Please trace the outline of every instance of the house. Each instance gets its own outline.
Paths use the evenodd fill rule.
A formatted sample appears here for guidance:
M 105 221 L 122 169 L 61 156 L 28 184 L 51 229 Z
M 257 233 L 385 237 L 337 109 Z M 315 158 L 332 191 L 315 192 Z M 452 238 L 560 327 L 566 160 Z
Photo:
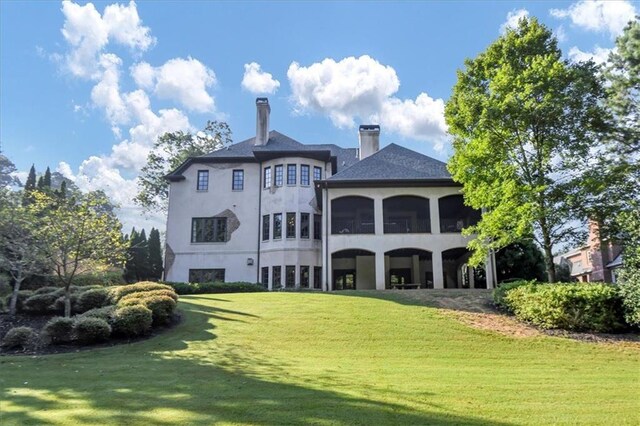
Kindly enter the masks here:
M 379 149 L 380 126 L 374 125 L 359 126 L 359 148 L 343 148 L 333 144 L 304 144 L 269 128 L 270 108 L 267 98 L 257 98 L 256 136 L 202 156 L 189 159 L 167 176 L 170 184 L 166 240 L 165 278 L 169 281 L 243 281 L 263 283 L 268 289 L 303 288 L 323 290 L 357 289 L 493 287 L 494 269 L 476 270 L 467 266 L 469 253 L 466 247 L 469 237 L 462 236 L 461 229 L 478 221 L 480 213 L 464 205 L 459 185 L 453 181 L 444 163 L 395 144 Z
M 557 257 L 555 262 L 561 264 L 566 264 L 569 268 L 572 280 L 583 282 L 616 282 L 616 270 L 622 266 L 622 248 L 619 246 L 607 241 L 601 242 L 598 231 L 598 226 L 596 222 L 590 220 L 589 225 L 589 235 L 586 244 Z

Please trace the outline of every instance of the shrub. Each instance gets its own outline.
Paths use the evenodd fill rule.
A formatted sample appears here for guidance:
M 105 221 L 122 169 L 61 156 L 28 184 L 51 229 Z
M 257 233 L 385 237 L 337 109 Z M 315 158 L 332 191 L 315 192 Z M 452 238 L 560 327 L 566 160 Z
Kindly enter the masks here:
M 630 326 L 640 327 L 640 270 L 634 271 L 625 271 L 623 276 L 624 280 L 621 280 L 619 287 L 619 293 L 622 299 L 625 320 Z
M 155 295 L 157 296 L 152 296 L 133 298 L 119 303 L 118 307 L 141 305 L 146 307 L 152 311 L 153 317 L 153 324 L 156 325 L 165 324 L 169 322 L 176 307 L 176 301 L 167 296 Z
M 232 293 L 253 292 L 262 292 L 267 290 L 261 284 L 257 284 L 246 282 L 230 282 L 226 283 L 220 282 L 194 283 L 170 282 L 169 284 L 179 295 L 198 294 Z
M 3 273 L 0 273 L 0 296 L 4 296 L 11 293 L 12 291 L 12 287 L 10 284 L 10 280 L 8 275 Z
M 139 292 L 143 292 L 155 290 L 173 290 L 170 286 L 163 284 L 156 283 L 152 282 L 139 282 L 139 283 L 114 287 L 110 288 L 109 291 L 110 296 L 113 303 L 117 303 L 120 299 L 129 294 Z
M 150 309 L 142 305 L 138 304 L 139 305 L 125 306 L 121 307 L 115 310 L 113 314 L 113 331 L 120 335 L 129 337 L 140 336 L 148 333 L 151 329 L 153 321 L 153 314 Z
M 16 327 L 9 330 L 5 336 L 2 342 L 2 346 L 9 349 L 21 347 L 21 348 L 25 349 L 35 344 L 37 341 L 38 334 L 32 328 L 28 327 Z
M 73 334 L 75 339 L 82 344 L 90 344 L 108 340 L 111 333 L 111 327 L 108 322 L 102 319 L 94 317 L 82 317 L 76 319 L 74 323 Z
M 43 328 L 44 335 L 53 343 L 67 343 L 72 341 L 74 323 L 74 319 L 63 317 L 55 317 L 50 320 L 47 323 Z
M 177 302 L 178 298 L 178 294 L 172 290 L 151 290 L 149 291 L 143 291 L 132 293 L 130 293 L 125 296 L 121 298 L 119 302 L 123 302 L 127 300 L 141 298 L 151 296 L 166 296 L 171 298 Z
M 56 292 L 62 289 L 58 288 L 60 287 L 46 286 L 44 287 L 39 288 L 33 292 L 37 295 L 43 294 L 46 294 Z
M 104 307 L 91 309 L 79 315 L 78 318 L 93 317 L 102 319 L 108 322 L 110 322 L 113 314 L 116 308 L 115 305 L 110 305 Z
M 18 296 L 16 304 L 16 312 L 20 312 L 24 310 L 24 303 L 27 299 L 33 295 L 33 291 L 29 290 L 22 290 L 18 292 Z M 12 294 L 10 294 L 6 297 L 5 301 L 7 308 L 8 309 L 10 305 Z
M 65 305 L 65 299 L 64 292 L 55 300 L 53 306 L 53 311 L 60 313 L 64 313 Z M 73 313 L 78 312 L 78 294 L 71 293 L 70 296 L 71 312 Z
M 93 289 L 90 289 L 81 293 L 78 297 L 78 312 L 85 312 L 89 310 L 102 307 L 110 304 L 110 298 L 109 291 L 105 288 L 97 288 Z
M 95 286 L 103 287 L 106 286 L 111 286 L 125 284 L 126 282 L 121 272 L 112 272 L 100 272 L 77 275 L 73 281 L 75 285 L 80 287 Z M 57 276 L 48 276 L 46 281 L 54 285 L 63 285 Z
M 56 301 L 57 297 L 54 293 L 46 293 L 44 294 L 34 294 L 24 301 L 24 310 L 30 313 L 35 314 L 46 314 L 54 311 L 55 307 L 54 305 Z
M 547 329 L 556 328 L 579 331 L 590 331 L 603 332 L 616 331 L 622 327 L 622 301 L 614 287 L 606 284 L 578 283 L 558 284 L 522 285 L 507 292 L 504 299 L 509 309 L 515 314 L 517 318 Z
M 515 280 L 517 281 L 506 282 L 500 283 L 497 288 L 493 289 L 493 300 L 495 305 L 500 309 L 509 310 L 509 308 L 505 301 L 505 297 L 509 291 L 515 288 L 528 284 L 532 285 L 537 284 L 535 280 L 531 281 L 523 280 Z

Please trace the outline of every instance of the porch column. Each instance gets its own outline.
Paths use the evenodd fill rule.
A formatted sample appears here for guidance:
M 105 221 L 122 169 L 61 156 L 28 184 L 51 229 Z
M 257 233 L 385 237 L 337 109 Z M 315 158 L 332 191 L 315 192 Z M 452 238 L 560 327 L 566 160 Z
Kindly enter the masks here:
M 379 251 L 381 252 L 376 252 L 375 257 L 375 274 L 376 290 L 383 290 L 386 288 L 385 269 L 385 256 L 383 251 Z
M 330 206 L 328 192 L 328 188 L 323 188 L 322 193 L 322 202 L 323 210 L 321 218 L 321 232 L 322 258 L 320 263 L 322 266 L 321 276 L 320 278 L 322 291 L 330 291 L 330 278 L 332 274 L 331 256 L 329 252 L 329 247 L 330 211 Z
M 429 198 L 430 212 L 430 225 L 432 234 L 440 234 L 439 208 L 438 197 L 433 197 Z
M 443 289 L 444 287 L 443 271 L 442 258 L 442 252 L 439 250 L 434 250 L 432 253 L 432 259 L 433 277 L 434 289 Z
M 374 198 L 374 219 L 375 235 L 383 235 L 384 233 L 383 205 L 383 202 L 381 198 Z
M 469 267 L 468 270 L 469 288 L 471 289 L 475 288 L 475 268 L 471 267 Z

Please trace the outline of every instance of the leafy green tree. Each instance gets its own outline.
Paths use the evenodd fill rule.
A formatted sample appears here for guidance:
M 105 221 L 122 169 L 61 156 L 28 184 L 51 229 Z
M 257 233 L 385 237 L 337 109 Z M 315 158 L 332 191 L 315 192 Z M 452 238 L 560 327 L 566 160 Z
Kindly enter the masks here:
M 16 185 L 16 186 L 20 185 L 20 180 L 12 175 L 17 170 L 15 165 L 9 158 L 2 154 L 0 154 L 0 189 L 9 186 Z
M 625 318 L 628 323 L 640 328 L 640 200 L 634 204 L 635 209 L 620 213 L 620 221 L 625 232 L 625 242 L 623 258 L 623 266 L 619 278 L 621 295 L 623 296 L 623 304 L 625 311 Z
M 469 245 L 473 252 L 471 263 L 476 265 L 482 262 L 491 249 L 499 249 L 531 234 L 544 252 L 548 281 L 556 282 L 553 248 L 562 242 L 584 238 L 583 226 L 574 226 L 576 197 L 582 179 L 578 171 L 583 170 L 592 148 L 606 127 L 606 114 L 601 105 L 604 92 L 593 63 L 572 64 L 564 60 L 551 31 L 536 20 L 523 18 L 516 29 L 509 30 L 475 59 L 465 61 L 465 69 L 458 72 L 458 79 L 445 110 L 445 117 L 453 138 L 454 154 L 448 165 L 454 179 L 462 183 L 465 202 L 473 208 L 485 210 L 479 223 L 464 230 L 465 235 L 476 235 Z
M 163 263 L 161 243 L 159 230 L 152 228 L 149 234 L 148 244 L 149 256 L 150 275 L 149 278 L 156 280 L 160 280 L 162 277 L 163 267 Z
M 169 186 L 165 176 L 175 169 L 190 157 L 200 156 L 219 149 L 226 145 L 231 143 L 231 130 L 225 122 L 208 121 L 206 127 L 195 135 L 181 131 L 166 133 L 158 138 L 147 158 L 147 164 L 142 168 L 138 183 L 139 191 L 134 201 L 146 211 L 166 211 L 168 200 L 168 190 Z
M 106 196 L 102 192 L 78 193 L 64 199 L 35 191 L 33 195 L 33 202 L 28 208 L 38 220 L 35 233 L 38 243 L 51 263 L 55 273 L 65 290 L 65 316 L 69 317 L 71 313 L 70 288 L 77 276 L 93 270 L 95 262 L 119 264 L 124 260 L 124 249 L 121 236 L 121 224 L 113 212 L 113 207 Z
M 9 313 L 11 317 L 15 316 L 18 293 L 24 280 L 45 270 L 48 260 L 36 236 L 35 227 L 37 221 L 30 210 L 22 205 L 20 193 L 0 189 L 0 268 L 8 272 L 14 283 L 13 289 L 9 304 Z
M 546 276 L 546 269 L 544 257 L 534 242 L 529 239 L 525 239 L 509 245 L 500 250 L 496 254 L 496 267 L 498 280 L 501 281 L 514 278 L 521 278 L 527 280 L 533 280 L 544 281 Z

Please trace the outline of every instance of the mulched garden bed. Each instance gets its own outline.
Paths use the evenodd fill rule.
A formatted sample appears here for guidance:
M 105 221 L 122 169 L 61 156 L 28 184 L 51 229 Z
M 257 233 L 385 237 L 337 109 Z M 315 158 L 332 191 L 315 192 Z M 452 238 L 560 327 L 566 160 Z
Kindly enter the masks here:
M 98 348 L 102 348 L 143 341 L 164 333 L 170 330 L 179 324 L 182 320 L 182 314 L 178 311 L 176 311 L 170 323 L 162 326 L 154 326 L 151 332 L 147 335 L 134 338 L 125 338 L 111 337 L 107 342 L 90 345 L 68 344 L 62 344 L 52 345 L 40 344 L 36 347 L 25 349 L 7 349 L 0 346 L 0 356 L 7 355 L 43 355 L 85 351 Z M 24 326 L 33 328 L 38 334 L 44 326 L 50 319 L 60 315 L 31 315 L 19 313 L 12 319 L 7 313 L 0 313 L 0 342 L 9 330 L 15 327 Z

